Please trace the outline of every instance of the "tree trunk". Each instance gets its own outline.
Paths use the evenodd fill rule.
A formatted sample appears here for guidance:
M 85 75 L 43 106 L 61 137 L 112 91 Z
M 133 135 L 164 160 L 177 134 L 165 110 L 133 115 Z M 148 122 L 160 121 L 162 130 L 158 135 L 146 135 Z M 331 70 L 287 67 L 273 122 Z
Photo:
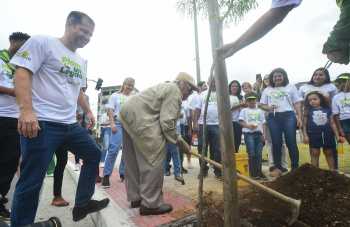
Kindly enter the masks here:
M 220 136 L 221 158 L 221 162 L 223 169 L 223 183 L 224 205 L 225 227 L 240 226 L 238 195 L 238 190 L 235 153 L 232 122 L 232 115 L 229 98 L 227 74 L 225 61 L 217 61 L 214 73 L 215 79 L 218 107 L 219 128 Z M 211 38 L 212 50 L 213 56 L 215 53 L 215 49 L 223 45 L 222 28 L 218 2 L 217 0 L 207 0 Z
M 197 80 L 197 84 L 201 81 L 200 68 L 199 48 L 198 41 L 198 36 L 197 19 L 197 13 L 196 4 L 196 0 L 193 0 L 193 4 L 194 20 L 195 39 L 195 45 L 196 63 Z

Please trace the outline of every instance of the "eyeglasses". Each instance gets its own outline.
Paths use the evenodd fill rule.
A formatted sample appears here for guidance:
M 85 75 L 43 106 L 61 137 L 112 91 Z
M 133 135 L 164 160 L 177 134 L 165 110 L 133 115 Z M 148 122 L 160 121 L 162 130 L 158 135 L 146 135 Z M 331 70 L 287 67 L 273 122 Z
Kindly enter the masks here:
M 184 82 L 185 86 L 186 84 L 188 88 L 191 95 L 193 92 L 193 91 L 191 87 L 188 83 Z

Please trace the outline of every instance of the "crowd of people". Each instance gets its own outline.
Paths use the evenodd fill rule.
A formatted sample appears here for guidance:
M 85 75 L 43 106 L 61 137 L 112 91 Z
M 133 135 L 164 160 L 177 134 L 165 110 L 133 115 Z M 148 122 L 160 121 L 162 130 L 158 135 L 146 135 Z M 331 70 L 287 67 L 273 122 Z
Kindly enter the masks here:
M 19 31 L 9 36 L 10 49 L 0 51 L 1 72 L 0 79 L 0 218 L 11 221 L 11 226 L 23 226 L 34 222 L 39 200 L 39 194 L 45 175 L 52 175 L 55 153 L 58 160 L 54 170 L 54 197 L 51 205 L 68 206 L 61 193 L 63 174 L 69 151 L 76 156 L 76 170 L 80 172 L 74 207 L 72 211 L 73 220 L 77 221 L 108 206 L 110 199 L 92 200 L 96 182 L 102 182 L 102 188 L 110 188 L 110 177 L 122 142 L 123 152 L 119 172 L 119 182 L 125 182 L 128 200 L 132 208 L 139 208 L 140 215 L 157 215 L 172 211 L 172 204 L 164 204 L 162 190 L 164 175 L 170 175 L 171 159 L 174 166 L 174 179 L 182 181 L 180 174 L 188 172 L 183 163 L 183 154 L 187 155 L 187 167 L 191 170 L 191 136 L 198 133 L 198 152 L 202 153 L 204 143 L 206 156 L 210 150 L 210 158 L 217 163 L 221 162 L 220 140 L 215 78 L 208 81 L 211 86 L 206 123 L 206 142 L 203 141 L 204 108 L 209 94 L 207 83 L 203 82 L 196 84 L 192 76 L 181 71 L 173 81 L 158 84 L 132 96 L 131 92 L 135 84 L 134 78 L 126 78 L 120 91 L 112 95 L 106 107 L 107 111 L 102 120 L 104 144 L 102 150 L 89 134 L 95 126 L 95 120 L 83 90 L 87 88 L 86 62 L 76 51 L 88 44 L 94 32 L 95 23 L 86 13 L 71 11 L 65 22 L 65 32 L 61 38 L 44 35 L 30 36 Z M 265 143 L 268 151 L 270 176 L 277 177 L 288 170 L 287 147 L 293 170 L 299 166 L 299 152 L 296 140 L 296 129 L 302 129 L 305 143 L 309 143 L 312 166 L 318 166 L 321 147 L 331 171 L 339 171 L 337 152 L 334 145 L 342 141 L 342 136 L 350 143 L 350 98 L 345 97 L 350 93 L 349 73 L 340 74 L 335 81 L 342 92 L 338 94 L 338 90 L 331 82 L 327 69 L 317 68 L 308 82 L 298 89 L 289 82 L 287 72 L 281 68 L 277 68 L 253 85 L 247 82 L 241 84 L 235 79 L 228 85 L 236 152 L 238 152 L 243 134 L 249 159 L 249 170 L 251 179 L 267 179 L 262 170 L 262 150 Z M 218 62 L 228 58 L 265 35 L 285 18 L 289 12 L 300 5 L 303 0 L 273 1 L 270 10 L 260 18 L 236 41 L 216 49 Z M 349 0 L 336 1 L 341 10 L 340 17 L 322 50 L 333 63 L 349 64 Z M 5 207 L 11 182 L 16 172 L 19 176 L 12 202 L 11 213 Z M 215 178 L 222 180 L 222 170 L 214 166 Z M 104 168 L 103 177 L 99 177 L 99 164 Z M 209 166 L 205 166 L 204 177 L 208 176 Z M 188 100 L 193 91 L 197 92 Z M 80 168 L 80 158 L 83 164 Z

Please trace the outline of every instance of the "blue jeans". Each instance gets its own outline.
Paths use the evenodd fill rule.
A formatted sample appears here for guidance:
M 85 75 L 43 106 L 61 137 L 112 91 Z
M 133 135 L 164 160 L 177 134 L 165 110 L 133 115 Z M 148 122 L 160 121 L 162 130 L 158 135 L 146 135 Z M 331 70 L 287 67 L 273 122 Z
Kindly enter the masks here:
M 180 125 L 179 128 L 180 126 L 180 131 L 179 131 L 177 126 L 177 131 L 181 134 L 183 139 L 185 140 L 185 136 L 186 136 L 185 132 L 185 128 L 184 125 Z M 183 160 L 184 154 L 182 152 L 178 152 L 180 153 L 180 161 L 182 168 L 183 166 Z
M 297 121 L 293 111 L 289 111 L 287 112 L 275 113 L 275 117 L 273 113 L 269 113 L 269 119 L 267 124 L 269 128 L 271 136 L 273 147 L 273 155 L 275 167 L 281 170 L 282 168 L 281 160 L 282 152 L 281 153 L 282 147 L 282 133 L 284 134 L 285 138 L 286 145 L 288 149 L 291 162 L 291 168 L 294 169 L 299 166 L 299 151 L 297 145 L 296 139 Z
M 205 155 L 207 158 L 208 145 L 210 142 L 210 148 L 212 151 L 212 155 L 211 159 L 216 162 L 220 164 L 221 164 L 221 159 L 220 140 L 219 129 L 219 125 L 206 125 L 206 140 Z M 200 127 L 198 135 L 198 153 L 202 155 L 203 141 L 203 123 L 198 126 Z M 214 166 L 214 173 L 221 173 L 221 169 L 218 168 Z M 208 172 L 209 166 L 208 168 L 206 161 L 204 170 Z M 199 157 L 199 162 L 201 166 L 201 160 Z
M 244 133 L 244 139 L 246 144 L 246 148 L 248 155 L 249 161 L 248 159 L 249 165 L 249 170 L 251 173 L 254 172 L 258 173 L 262 171 L 262 155 L 263 145 L 261 137 L 262 137 L 262 133 L 258 132 L 255 132 L 251 133 Z
M 180 164 L 179 155 L 179 151 L 177 147 L 168 142 L 166 144 L 166 160 L 164 168 L 165 173 L 166 172 L 170 172 L 171 165 L 170 164 L 171 160 L 173 160 L 174 169 L 173 174 L 176 175 L 180 175 Z M 179 126 L 177 126 L 177 132 L 180 133 L 181 133 L 181 127 Z
M 66 124 L 43 121 L 39 121 L 40 130 L 38 132 L 37 137 L 33 138 L 25 137 L 21 134 L 21 151 L 22 155 L 21 176 L 16 186 L 15 192 L 12 203 L 11 212 L 11 226 L 20 226 L 33 223 L 35 218 L 39 199 L 39 193 L 42 186 L 45 174 L 53 155 L 59 146 L 61 145 L 83 160 L 82 166 L 76 193 L 75 207 L 83 207 L 87 205 L 94 193 L 98 165 L 101 157 L 101 151 L 93 139 L 86 130 L 77 123 L 71 124 Z
M 110 128 L 108 127 L 106 127 L 104 131 L 103 142 L 103 147 L 102 154 L 100 162 L 105 162 L 108 149 L 109 149 L 110 141 L 111 133 L 112 135 Z
M 115 119 L 114 119 L 117 129 L 116 133 L 111 133 L 110 140 L 110 144 L 108 154 L 105 163 L 104 171 L 103 172 L 103 176 L 107 175 L 111 176 L 113 171 L 118 154 L 122 143 L 122 127 L 120 123 Z M 124 174 L 124 160 L 122 155 L 120 166 L 119 164 L 119 174 Z

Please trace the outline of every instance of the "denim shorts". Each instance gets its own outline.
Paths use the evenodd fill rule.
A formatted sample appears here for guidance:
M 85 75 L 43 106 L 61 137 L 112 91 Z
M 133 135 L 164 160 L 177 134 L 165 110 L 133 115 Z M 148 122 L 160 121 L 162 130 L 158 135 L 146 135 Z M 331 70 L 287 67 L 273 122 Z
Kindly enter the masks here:
M 336 147 L 335 138 L 334 139 L 334 134 L 332 131 L 320 132 L 314 132 L 308 131 L 310 132 L 307 132 L 309 139 L 309 144 L 310 148 L 332 148 Z
M 345 135 L 350 135 L 350 119 L 346 119 L 344 120 L 340 120 L 341 126 L 345 132 Z

